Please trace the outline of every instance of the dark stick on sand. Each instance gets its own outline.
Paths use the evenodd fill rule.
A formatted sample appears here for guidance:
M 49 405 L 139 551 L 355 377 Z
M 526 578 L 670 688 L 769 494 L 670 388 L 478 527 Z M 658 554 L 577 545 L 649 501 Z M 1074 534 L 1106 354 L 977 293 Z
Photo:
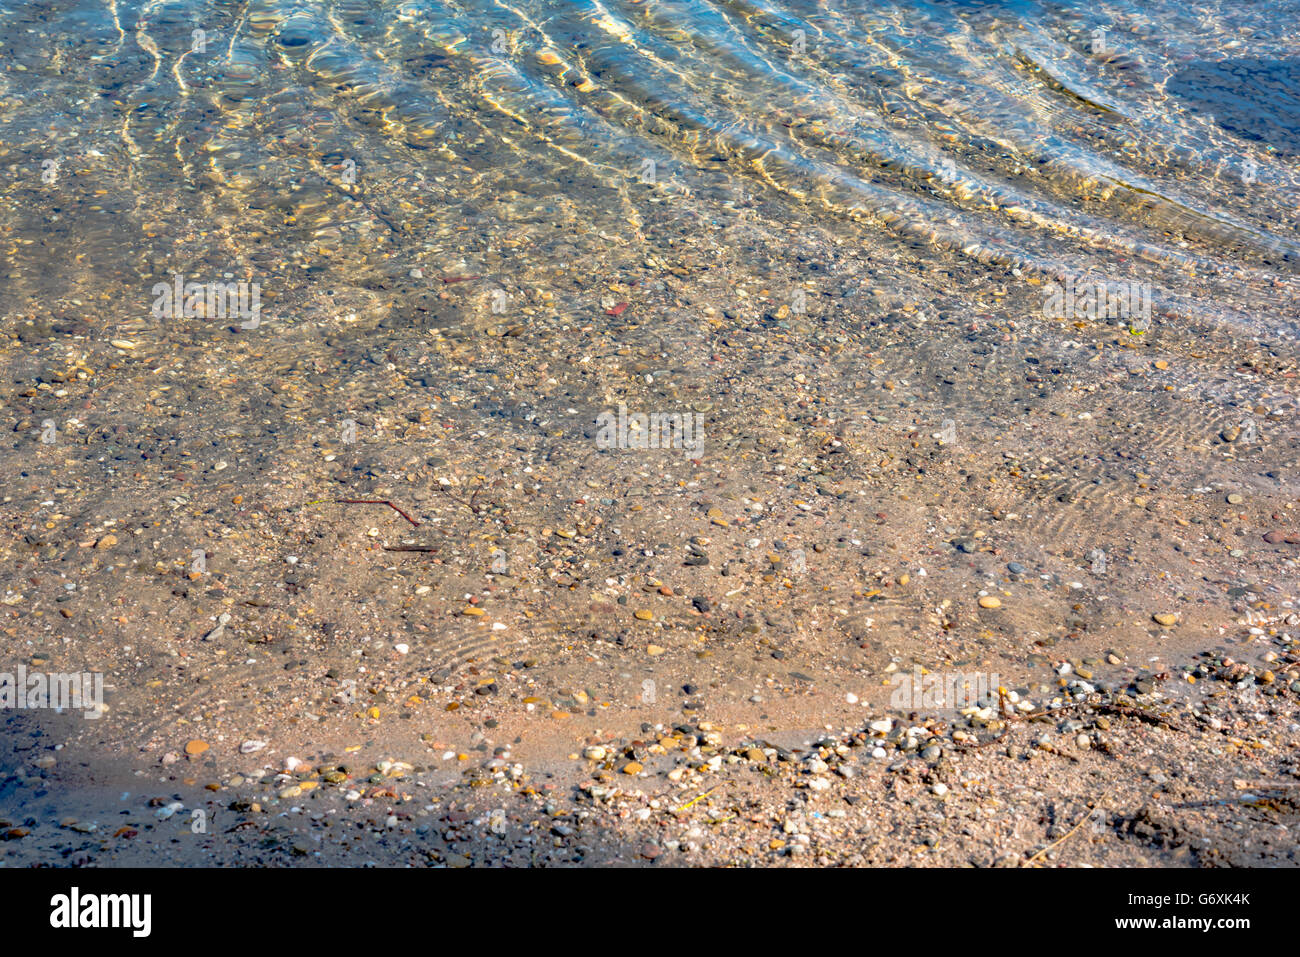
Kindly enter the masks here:
M 401 508 L 389 500 L 351 500 L 339 499 L 334 501 L 338 504 L 361 504 L 386 505 L 393 509 L 415 527 L 420 527 L 420 523 L 414 519 Z

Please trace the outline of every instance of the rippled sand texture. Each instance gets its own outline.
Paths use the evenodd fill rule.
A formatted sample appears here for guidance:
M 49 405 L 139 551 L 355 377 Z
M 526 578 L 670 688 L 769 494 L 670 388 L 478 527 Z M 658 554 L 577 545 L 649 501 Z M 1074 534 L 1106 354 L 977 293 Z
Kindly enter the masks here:
M 871 667 L 951 640 L 966 660 L 1017 651 L 1032 628 L 1075 637 L 1121 593 L 1146 624 L 1155 597 L 1243 611 L 1241 596 L 1294 597 L 1297 427 L 1300 3 L 907 3 L 573 0 L 554 2 L 0 0 L 0 310 L 3 314 L 5 518 L 14 580 L 41 580 L 11 605 L 22 618 L 58 573 L 81 578 L 84 618 L 27 617 L 14 627 L 102 655 L 124 643 L 148 652 L 200 637 L 239 596 L 231 633 L 249 641 L 305 635 L 314 660 L 342 634 L 418 634 L 444 676 L 475 656 L 519 654 L 530 640 L 570 642 L 592 615 L 635 629 L 631 604 L 608 606 L 607 577 L 680 574 L 655 548 L 703 531 L 716 537 L 713 571 L 755 533 L 734 526 L 746 495 L 765 550 L 778 533 L 830 547 L 815 587 L 722 603 L 735 581 L 679 581 L 675 597 L 709 594 L 716 636 L 740 643 L 773 630 L 872 650 Z M 697 409 L 708 418 L 705 456 L 599 456 L 589 423 L 620 401 L 644 410 Z M 401 499 L 445 549 L 437 620 L 410 595 L 426 567 L 338 548 L 409 533 L 395 516 L 307 504 L 346 495 Z M 464 594 L 482 588 L 496 543 L 575 604 L 514 615 L 504 635 L 456 615 Z M 263 325 L 243 331 L 224 318 L 156 319 L 151 288 L 177 275 L 260 283 Z M 1141 287 L 1154 305 L 1149 328 L 1122 317 L 1043 316 L 1049 283 L 1071 277 Z M 1021 600 L 994 629 L 970 611 L 973 589 L 1002 585 L 1013 557 L 1029 566 Z M 191 551 L 203 544 L 223 589 L 183 581 Z M 577 496 L 605 518 L 557 542 Z M 92 552 L 110 520 L 142 531 Z M 1095 549 L 1111 551 L 1111 578 L 1086 578 Z M 339 445 L 340 423 L 357 418 L 364 438 L 354 449 Z M 41 444 L 44 421 L 55 421 L 64 444 Z M 1246 491 L 1244 510 L 1224 513 L 1231 490 Z M 910 568 L 913 593 L 888 590 Z M 951 420 L 957 444 L 933 439 Z M 115 612 L 138 605 L 148 625 Z M 959 597 L 965 619 L 938 602 Z

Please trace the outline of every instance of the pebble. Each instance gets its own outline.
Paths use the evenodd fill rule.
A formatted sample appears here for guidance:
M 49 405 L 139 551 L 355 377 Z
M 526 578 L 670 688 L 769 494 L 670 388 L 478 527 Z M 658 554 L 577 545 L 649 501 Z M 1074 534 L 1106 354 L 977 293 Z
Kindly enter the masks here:
M 996 609 L 1001 607 L 1001 600 L 994 596 L 981 596 L 978 602 L 979 606 L 986 609 Z
M 1178 620 L 1176 615 L 1169 613 L 1157 613 L 1152 616 L 1154 621 L 1163 626 L 1170 627 L 1176 624 Z
M 196 739 L 188 742 L 185 746 L 185 753 L 191 756 L 197 756 L 209 750 L 209 746 L 206 742 Z

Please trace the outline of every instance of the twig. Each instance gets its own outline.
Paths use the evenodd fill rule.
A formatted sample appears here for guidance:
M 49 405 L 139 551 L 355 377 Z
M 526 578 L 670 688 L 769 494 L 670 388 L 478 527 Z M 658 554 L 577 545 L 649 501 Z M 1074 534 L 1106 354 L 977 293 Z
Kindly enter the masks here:
M 1091 817 L 1095 809 L 1095 805 L 1089 803 L 1087 812 L 1083 815 L 1073 828 L 1062 837 L 1055 842 L 1049 845 L 1027 860 L 1025 864 L 1031 864 L 1048 852 L 1061 844 L 1079 830 L 1083 823 Z
M 685 804 L 675 809 L 674 813 L 679 813 L 689 808 L 716 790 L 721 785 L 716 785 Z
M 336 499 L 334 503 L 343 504 L 359 504 L 386 505 L 393 509 L 411 524 L 416 527 L 420 527 L 420 523 L 414 519 L 402 509 L 389 500 L 360 500 Z
M 468 502 L 461 497 L 456 495 L 444 486 L 440 485 L 433 486 L 440 490 L 454 501 L 469 509 L 472 513 L 476 515 L 480 514 L 476 503 L 476 499 L 481 489 L 476 489 Z

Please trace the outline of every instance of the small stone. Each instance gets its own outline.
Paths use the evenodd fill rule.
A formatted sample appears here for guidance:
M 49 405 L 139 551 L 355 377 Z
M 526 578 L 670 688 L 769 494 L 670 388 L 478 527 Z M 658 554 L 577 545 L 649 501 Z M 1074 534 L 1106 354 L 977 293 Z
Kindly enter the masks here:
M 653 614 L 650 610 L 644 609 L 635 610 L 634 616 L 636 619 L 646 621 L 653 620 Z
M 209 750 L 209 745 L 201 740 L 195 739 L 189 741 L 185 746 L 185 751 L 187 755 L 194 756 L 200 755 Z
M 630 761 L 621 768 L 622 773 L 629 775 L 635 775 L 640 773 L 644 770 L 643 765 L 635 761 Z
M 1177 616 L 1171 613 L 1157 613 L 1152 616 L 1154 621 L 1163 626 L 1170 627 L 1176 624 L 1178 620 Z
M 1240 504 L 1244 501 L 1244 497 L 1239 493 L 1231 493 L 1226 498 L 1227 503 L 1235 505 Z
M 979 606 L 986 609 L 996 609 L 1001 607 L 1001 601 L 996 596 L 981 596 L 978 601 Z

